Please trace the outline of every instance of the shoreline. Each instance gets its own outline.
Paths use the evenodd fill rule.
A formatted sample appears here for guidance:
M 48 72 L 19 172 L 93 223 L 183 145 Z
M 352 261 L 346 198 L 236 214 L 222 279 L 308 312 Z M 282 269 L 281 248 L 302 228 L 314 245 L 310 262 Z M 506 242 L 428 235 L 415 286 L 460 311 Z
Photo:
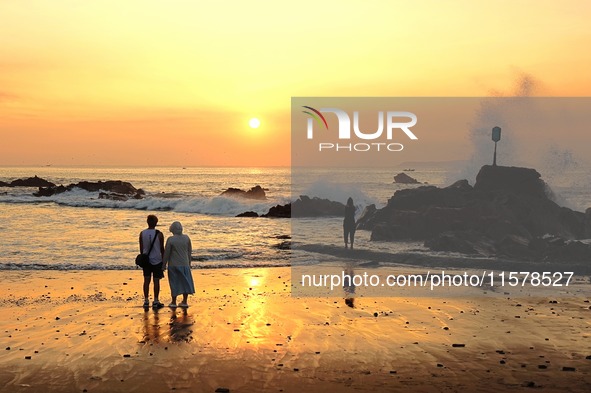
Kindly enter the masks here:
M 189 297 L 188 311 L 166 309 L 145 311 L 141 306 L 141 273 L 132 271 L 4 271 L 0 322 L 4 346 L 0 353 L 0 392 L 77 392 L 150 391 L 213 392 L 219 388 L 228 388 L 230 392 L 259 392 L 395 391 L 410 390 L 422 392 L 458 390 L 489 392 L 539 387 L 545 392 L 568 391 L 582 392 L 591 390 L 591 325 L 587 322 L 591 311 L 590 297 L 562 297 L 557 300 L 545 297 L 455 298 L 356 298 L 354 308 L 347 307 L 343 298 L 325 298 L 291 297 L 290 267 L 244 269 L 193 269 L 197 295 Z M 161 302 L 168 303 L 168 283 L 163 280 Z

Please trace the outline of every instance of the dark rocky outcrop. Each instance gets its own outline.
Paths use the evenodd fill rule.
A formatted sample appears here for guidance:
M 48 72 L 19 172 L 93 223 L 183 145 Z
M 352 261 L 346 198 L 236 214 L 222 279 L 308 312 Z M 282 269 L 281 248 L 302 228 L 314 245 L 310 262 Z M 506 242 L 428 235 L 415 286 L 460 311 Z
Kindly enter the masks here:
M 344 218 L 345 205 L 339 202 L 331 201 L 327 199 L 322 199 L 315 197 L 313 198 L 303 195 L 292 204 L 292 217 L 314 217 L 337 216 L 343 216 Z
M 39 197 L 47 197 L 51 196 L 55 194 L 59 194 L 68 191 L 69 189 L 62 185 L 58 185 L 60 186 L 46 187 L 39 187 L 39 189 L 37 192 L 33 193 L 34 196 Z
M 584 227 L 585 225 L 585 238 L 591 238 L 591 208 L 587 208 L 585 212 Z
M 371 204 L 367 206 L 366 206 L 357 220 L 356 223 L 358 229 L 367 229 L 367 225 L 370 220 L 374 217 L 377 211 L 375 204 Z
M 119 201 L 126 201 L 130 198 L 128 196 L 123 194 L 117 193 L 110 193 L 100 192 L 98 198 L 101 199 L 105 199 Z M 138 194 L 134 195 L 137 196 L 137 195 Z M 140 198 L 135 198 L 138 199 Z
M 130 183 L 117 180 L 111 181 L 104 181 L 92 182 L 84 181 L 66 186 L 61 185 L 57 186 L 43 187 L 39 187 L 39 190 L 33 194 L 34 196 L 43 197 L 55 195 L 78 188 L 91 192 L 99 192 L 99 199 L 126 200 L 130 198 L 141 199 L 145 193 L 142 189 L 137 189 Z
M 313 198 L 303 195 L 294 202 L 283 205 L 277 205 L 270 208 L 268 213 L 262 215 L 259 217 L 272 218 L 310 217 L 344 216 L 344 211 L 345 207 L 342 203 L 328 200 L 315 197 Z M 243 214 L 247 214 L 250 212 L 245 212 Z
M 425 245 L 434 250 L 450 251 L 491 256 L 500 256 L 519 259 L 538 259 L 559 258 L 563 252 L 579 261 L 591 254 L 588 246 L 579 242 L 566 242 L 561 246 L 554 242 L 546 247 L 534 247 L 544 235 L 549 234 L 558 238 L 569 240 L 586 238 L 591 232 L 591 211 L 583 213 L 559 206 L 548 197 L 548 188 L 537 171 L 528 168 L 483 166 L 472 188 L 465 179 L 445 188 L 429 186 L 397 191 L 384 208 L 368 214 L 360 224 L 360 228 L 372 231 L 371 240 L 425 240 Z
M 277 205 L 270 208 L 268 213 L 266 214 L 261 215 L 261 217 L 272 218 L 290 218 L 291 216 L 291 203 L 287 203 L 289 204 L 281 205 Z
M 56 185 L 51 182 L 39 177 L 35 175 L 36 176 L 23 179 L 17 179 L 9 183 L 4 182 L 0 182 L 0 187 L 53 187 Z
M 409 184 L 419 184 L 420 182 L 408 175 L 404 173 L 400 173 L 394 176 L 394 182 L 396 183 Z
M 495 166 L 485 165 L 480 170 L 476 177 L 475 190 L 485 192 L 504 192 L 525 196 L 547 199 L 546 190 L 547 186 L 541 178 L 540 174 L 534 169 L 527 168 L 513 167 Z
M 235 216 L 238 217 L 259 217 L 258 213 L 257 213 L 253 211 L 246 211 L 248 212 L 241 213 Z
M 267 200 L 265 192 L 269 189 L 264 189 L 258 185 L 249 189 L 251 190 L 246 191 L 236 188 L 229 188 L 220 194 L 222 196 L 226 196 L 243 198 L 261 200 Z

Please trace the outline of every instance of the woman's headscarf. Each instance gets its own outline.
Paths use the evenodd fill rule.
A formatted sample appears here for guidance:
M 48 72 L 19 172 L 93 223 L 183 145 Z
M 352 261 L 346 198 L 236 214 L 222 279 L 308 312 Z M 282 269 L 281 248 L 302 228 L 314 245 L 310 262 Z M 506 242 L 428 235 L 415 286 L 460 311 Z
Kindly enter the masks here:
M 174 235 L 178 235 L 182 234 L 183 229 L 181 223 L 177 221 L 176 221 L 172 223 L 169 229 Z

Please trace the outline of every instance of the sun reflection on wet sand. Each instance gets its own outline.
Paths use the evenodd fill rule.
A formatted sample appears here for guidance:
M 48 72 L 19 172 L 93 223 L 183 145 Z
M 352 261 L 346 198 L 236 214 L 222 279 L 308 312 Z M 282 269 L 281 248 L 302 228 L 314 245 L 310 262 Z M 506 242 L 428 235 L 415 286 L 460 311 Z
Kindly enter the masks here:
M 245 275 L 244 279 L 247 286 L 245 293 L 246 298 L 244 302 L 244 309 L 245 315 L 241 323 L 242 329 L 242 337 L 247 340 L 250 344 L 261 344 L 266 338 L 266 328 L 268 321 L 266 302 L 269 295 L 264 292 L 265 284 L 267 280 L 268 271 L 264 269 L 254 269 L 251 274 Z

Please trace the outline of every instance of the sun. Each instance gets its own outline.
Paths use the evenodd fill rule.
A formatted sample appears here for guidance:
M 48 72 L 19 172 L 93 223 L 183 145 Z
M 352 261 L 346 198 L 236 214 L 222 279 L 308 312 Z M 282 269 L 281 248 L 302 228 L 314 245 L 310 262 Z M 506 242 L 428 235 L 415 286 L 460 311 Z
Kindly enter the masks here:
M 259 119 L 257 118 L 253 118 L 249 120 L 249 126 L 254 129 L 258 128 L 259 127 L 261 123 Z

